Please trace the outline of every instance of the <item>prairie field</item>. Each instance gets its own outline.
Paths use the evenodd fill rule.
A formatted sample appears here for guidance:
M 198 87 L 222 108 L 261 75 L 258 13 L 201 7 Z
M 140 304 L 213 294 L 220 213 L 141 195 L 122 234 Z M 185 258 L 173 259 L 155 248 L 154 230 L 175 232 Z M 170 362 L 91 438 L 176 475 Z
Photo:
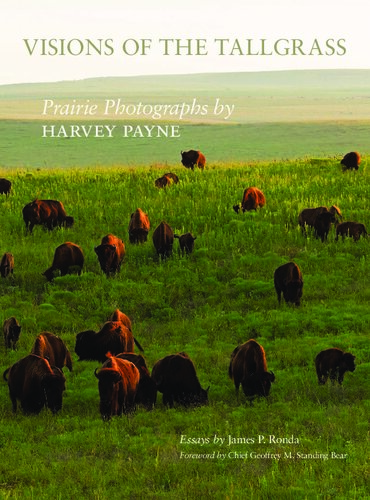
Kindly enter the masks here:
M 11 315 L 19 319 L 22 329 L 17 351 L 1 349 L 0 373 L 29 352 L 37 334 L 48 330 L 65 340 L 74 361 L 72 373 L 65 369 L 66 387 L 62 410 L 55 416 L 45 409 L 38 415 L 13 414 L 5 380 L 0 383 L 0 444 L 3 458 L 0 462 L 0 498 L 76 499 L 165 498 L 268 499 L 369 499 L 368 462 L 370 275 L 368 238 L 336 240 L 334 227 L 324 243 L 309 232 L 305 238 L 298 225 L 298 214 L 303 208 L 334 204 L 340 208 L 344 220 L 362 221 L 369 230 L 370 175 L 365 154 L 358 172 L 342 172 L 337 158 L 315 157 L 268 161 L 211 161 L 204 171 L 180 168 L 178 158 L 153 162 L 152 166 L 119 162 L 108 167 L 86 162 L 77 168 L 78 158 L 66 169 L 49 167 L 53 160 L 37 168 L 37 150 L 31 151 L 21 167 L 17 159 L 10 170 L 5 162 L 0 174 L 13 182 L 10 197 L 0 196 L 1 253 L 14 253 L 14 275 L 0 281 L 0 324 Z M 115 417 L 108 423 L 100 418 L 98 389 L 94 371 L 100 364 L 93 361 L 78 361 L 74 350 L 76 334 L 84 330 L 98 330 L 117 307 L 133 321 L 133 333 L 143 347 L 149 369 L 163 356 L 185 350 L 194 362 L 201 385 L 209 390 L 209 405 L 197 408 L 164 408 L 160 394 L 151 413 L 140 407 L 130 416 Z M 237 399 L 232 381 L 227 377 L 230 355 L 234 348 L 253 337 L 265 348 L 268 366 L 276 376 L 269 397 L 247 402 L 241 390 Z M 34 198 L 62 200 L 68 214 L 76 218 L 74 227 L 48 232 L 37 226 L 30 236 L 25 230 L 21 209 Z M 335 346 L 356 356 L 356 371 L 346 374 L 342 386 L 328 383 L 319 387 L 313 362 L 317 352 Z M 47 283 L 42 273 L 51 265 L 55 247 L 68 240 L 82 247 L 86 260 L 81 276 L 71 274 Z M 301 267 L 304 283 L 301 307 L 278 302 L 272 276 L 277 266 L 292 260 Z M 197 237 L 193 255 L 181 256 L 176 239 L 172 256 L 163 262 L 157 257 L 152 241 L 152 231 L 164 219 L 178 235 L 190 231 Z M 108 232 L 124 240 L 127 252 L 120 273 L 107 279 L 100 269 L 94 248 Z M 151 228 L 147 242 L 136 246 L 127 241 L 130 214 L 139 206 L 150 216 Z M 245 187 L 256 186 L 266 194 L 266 206 L 256 211 L 236 214 L 231 207 L 240 201 Z M 163 189 L 154 188 L 154 180 L 170 170 L 179 176 L 180 182 Z

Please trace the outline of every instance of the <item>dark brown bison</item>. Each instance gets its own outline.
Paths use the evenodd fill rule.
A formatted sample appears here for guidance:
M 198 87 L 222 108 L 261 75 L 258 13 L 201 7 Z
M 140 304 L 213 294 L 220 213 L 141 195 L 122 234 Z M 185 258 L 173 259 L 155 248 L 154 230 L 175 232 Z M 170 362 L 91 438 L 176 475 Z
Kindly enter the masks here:
M 340 163 L 341 163 L 343 171 L 348 170 L 358 170 L 361 159 L 360 154 L 357 152 L 350 152 L 346 154 L 345 154 L 343 158 Z
M 206 391 L 200 385 L 193 362 L 186 353 L 179 353 L 164 357 L 155 363 L 152 370 L 152 377 L 156 384 L 157 390 L 163 394 L 163 404 L 173 408 L 174 402 L 186 406 L 196 406 L 208 403 L 208 393 L 209 387 Z
M 17 342 L 18 342 L 21 330 L 19 323 L 15 317 L 10 317 L 3 322 L 3 327 L 5 346 L 7 348 L 15 350 Z
M 148 215 L 139 208 L 137 208 L 131 215 L 128 229 L 129 235 L 129 241 L 134 244 L 139 243 L 143 243 L 147 241 L 148 233 L 150 229 L 150 221 Z
M 318 379 L 318 383 L 321 385 L 325 384 L 329 376 L 333 384 L 337 380 L 339 384 L 342 384 L 345 372 L 348 371 L 354 372 L 355 368 L 355 356 L 348 352 L 344 352 L 340 349 L 336 348 L 330 348 L 320 352 L 316 357 L 315 360 L 316 371 Z
M 141 354 L 129 353 L 122 353 L 117 355 L 117 358 L 124 359 L 129 361 L 135 364 L 138 369 L 140 373 L 140 379 L 136 395 L 136 404 L 142 404 L 146 409 L 151 410 L 155 406 L 157 394 L 157 388 L 155 383 L 150 374 L 146 364 L 145 360 Z
M 230 378 L 234 381 L 235 388 L 238 395 L 240 383 L 242 385 L 243 391 L 246 397 L 251 399 L 255 396 L 262 396 L 267 397 L 270 392 L 271 384 L 275 379 L 275 375 L 271 372 L 267 372 L 267 365 L 264 348 L 253 339 L 252 339 L 235 348 L 231 355 L 228 373 Z
M 169 177 L 176 185 L 179 181 L 179 177 L 174 173 L 170 172 L 163 175 Z
M 302 274 L 298 266 L 293 262 L 289 262 L 277 268 L 274 273 L 274 284 L 278 299 L 279 305 L 281 302 L 281 292 L 283 295 L 285 302 L 291 302 L 298 306 L 299 306 L 302 295 L 303 283 Z
M 80 275 L 84 262 L 84 256 L 82 250 L 78 245 L 71 242 L 66 242 L 57 247 L 55 251 L 52 265 L 43 274 L 47 279 L 49 281 L 53 280 L 55 271 L 59 270 L 61 275 L 64 276 L 69 273 L 77 269 L 78 274 Z
M 117 308 L 114 311 L 110 316 L 107 321 L 114 321 L 112 322 L 118 321 L 122 322 L 131 332 L 132 330 L 132 324 L 130 319 L 126 314 L 122 312 Z
M 163 259 L 170 256 L 172 254 L 172 250 L 174 239 L 174 233 L 171 227 L 165 222 L 161 222 L 158 227 L 154 230 L 152 238 L 153 238 L 153 243 L 158 255 L 162 257 Z
M 50 332 L 43 332 L 37 336 L 31 350 L 31 354 L 35 354 L 48 360 L 51 366 L 54 366 L 62 370 L 65 365 L 72 372 L 72 359 L 69 351 L 62 339 Z
M 195 165 L 200 169 L 204 169 L 206 162 L 206 158 L 200 151 L 190 150 L 186 152 L 181 151 L 181 158 L 182 156 L 181 162 L 184 167 L 189 168 L 193 170 Z
M 125 254 L 125 246 L 122 240 L 112 234 L 108 234 L 102 238 L 100 245 L 94 248 L 95 253 L 97 254 L 100 266 L 103 272 L 108 276 L 115 273 L 119 271 Z
M 74 223 L 74 218 L 70 216 L 67 216 L 65 209 L 62 203 L 56 200 L 40 200 L 36 199 L 28 204 L 22 209 L 23 217 L 27 230 L 31 234 L 35 225 L 43 225 L 47 230 L 52 230 L 56 227 L 71 227 Z
M 173 181 L 172 180 L 169 176 L 165 175 L 163 175 L 163 176 L 155 180 L 155 186 L 158 188 L 163 188 L 168 186 L 172 184 Z
M 306 225 L 314 229 L 317 216 L 323 213 L 330 212 L 334 217 L 338 216 L 341 220 L 342 216 L 340 209 L 337 206 L 333 205 L 329 209 L 325 206 L 322 206 L 314 208 L 307 208 L 302 210 L 299 215 L 298 221 L 303 233 L 306 234 Z
M 0 178 L 0 194 L 4 194 L 7 196 L 10 194 L 12 185 L 11 181 L 8 181 L 10 180 L 4 178 Z
M 349 222 L 344 222 L 337 225 L 336 230 L 336 241 L 340 235 L 343 239 L 347 236 L 352 237 L 356 242 L 362 236 L 367 237 L 367 232 L 364 224 L 355 222 Z
M 137 367 L 132 362 L 112 356 L 111 353 L 107 353 L 107 359 L 100 370 L 95 369 L 95 375 L 98 379 L 98 384 L 100 399 L 100 412 L 103 420 L 109 420 L 112 416 L 126 414 L 135 409 L 135 398 L 139 383 L 140 377 L 140 373 Z
M 185 254 L 183 253 L 189 254 L 193 252 L 194 248 L 194 241 L 197 239 L 189 232 L 182 235 L 178 235 L 174 234 L 174 238 L 178 238 L 179 240 L 180 249 L 182 253 L 183 256 Z
M 59 368 L 51 366 L 48 360 L 39 356 L 30 354 L 14 364 L 4 372 L 3 376 L 4 380 L 8 382 L 9 394 L 12 404 L 13 412 L 17 411 L 17 400 L 19 400 L 24 413 L 29 414 L 33 413 L 37 414 L 46 406 L 54 413 L 58 412 L 62 407 L 62 403 L 63 393 L 65 389 L 65 378 L 62 372 Z
M 335 215 L 329 212 L 323 212 L 318 214 L 315 220 L 314 227 L 314 232 L 316 237 L 321 239 L 322 242 L 326 241 L 332 224 L 335 223 Z
M 5 278 L 11 274 L 13 274 L 14 268 L 14 258 L 12 254 L 12 253 L 7 252 L 3 254 L 3 255 L 0 262 L 0 273 L 3 278 Z
M 262 191 L 255 187 L 249 187 L 244 190 L 242 201 L 241 205 L 237 205 L 233 206 L 234 211 L 238 214 L 240 207 L 243 212 L 254 210 L 256 211 L 258 207 L 262 207 L 266 204 L 266 200 L 264 195 Z
M 75 352 L 79 356 L 79 360 L 94 360 L 102 362 L 106 361 L 106 353 L 109 352 L 114 355 L 125 352 L 134 352 L 134 338 L 131 331 L 119 321 L 109 321 L 104 324 L 99 332 L 96 332 L 92 330 L 85 331 L 78 333 L 76 337 Z

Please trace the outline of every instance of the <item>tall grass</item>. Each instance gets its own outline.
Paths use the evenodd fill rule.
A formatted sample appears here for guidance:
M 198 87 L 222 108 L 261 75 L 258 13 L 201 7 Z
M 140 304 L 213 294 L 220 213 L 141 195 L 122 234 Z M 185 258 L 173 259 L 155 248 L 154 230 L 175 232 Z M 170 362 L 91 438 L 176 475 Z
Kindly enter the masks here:
M 337 162 L 296 161 L 234 165 L 221 163 L 203 172 L 172 167 L 91 169 L 1 172 L 13 181 L 13 194 L 0 199 L 1 252 L 12 251 L 15 261 L 14 276 L 2 281 L 0 291 L 0 322 L 14 314 L 23 326 L 17 352 L 1 350 L 1 371 L 29 352 L 36 334 L 48 330 L 62 337 L 74 355 L 74 372 L 66 372 L 67 385 L 62 412 L 55 417 L 44 409 L 39 416 L 13 415 L 5 381 L 0 392 L 0 443 L 3 458 L 0 462 L 0 495 L 4 498 L 182 498 L 318 498 L 363 499 L 369 495 L 366 473 L 366 458 L 369 405 L 369 358 L 368 339 L 370 283 L 367 239 L 335 241 L 333 231 L 326 242 L 302 235 L 297 223 L 298 211 L 307 206 L 338 204 L 346 220 L 356 220 L 370 227 L 367 205 L 370 187 L 368 170 L 342 173 Z M 133 417 L 114 418 L 108 425 L 99 418 L 97 384 L 94 374 L 97 362 L 77 361 L 73 351 L 77 332 L 89 329 L 98 330 L 116 306 L 131 317 L 135 336 L 144 348 L 149 368 L 163 355 L 186 350 L 195 363 L 202 387 L 210 386 L 208 406 L 196 409 L 165 409 L 159 396 L 156 408 L 149 413 L 139 407 Z M 233 385 L 227 374 L 229 356 L 236 345 L 253 337 L 265 347 L 268 365 L 276 377 L 269 399 L 249 405 L 241 393 L 237 400 Z M 157 258 L 149 233 L 148 243 L 138 246 L 130 245 L 127 232 L 129 217 L 138 206 L 148 213 L 153 229 L 164 219 L 178 233 L 190 231 L 197 236 L 194 254 L 182 258 L 175 241 L 173 256 L 165 262 Z M 26 234 L 21 212 L 24 205 L 36 197 L 59 199 L 76 221 L 74 228 L 46 232 L 37 226 L 31 236 Z M 356 371 L 345 376 L 343 386 L 318 386 L 313 361 L 319 350 L 335 346 L 356 354 Z M 304 281 L 302 306 L 278 305 L 273 285 L 273 271 L 281 264 L 292 259 L 301 267 Z M 80 244 L 86 257 L 82 276 L 68 275 L 47 283 L 41 273 L 50 266 L 55 247 L 68 240 Z M 101 271 L 93 248 L 110 231 L 126 242 L 126 258 L 119 275 L 108 279 Z M 254 213 L 235 214 L 231 206 L 240 201 L 245 186 L 257 185 L 266 194 L 266 207 Z M 170 168 L 178 174 L 180 182 L 160 191 L 154 187 L 154 180 Z M 253 444 L 227 446 L 228 436 L 254 438 Z M 182 434 L 192 438 L 209 438 L 208 445 L 181 443 Z M 295 437 L 294 443 L 269 443 L 270 434 L 279 438 Z M 215 459 L 180 458 L 183 454 L 215 454 Z M 328 459 L 298 458 L 296 454 L 328 454 Z M 228 454 L 231 450 L 248 458 L 217 458 L 217 453 Z M 227 439 L 223 446 L 214 444 L 215 435 Z M 251 458 L 251 452 L 261 455 L 271 453 L 269 458 Z M 348 457 L 331 459 L 331 452 Z M 258 443 L 261 434 L 267 441 Z M 271 457 L 280 453 L 280 461 Z

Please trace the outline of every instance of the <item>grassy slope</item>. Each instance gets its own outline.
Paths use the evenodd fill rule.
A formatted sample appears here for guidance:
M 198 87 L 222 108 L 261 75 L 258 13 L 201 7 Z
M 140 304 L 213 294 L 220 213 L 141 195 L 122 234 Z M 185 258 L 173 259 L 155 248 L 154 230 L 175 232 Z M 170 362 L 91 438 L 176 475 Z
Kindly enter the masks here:
M 23 329 L 18 352 L 2 352 L 1 371 L 29 352 L 35 335 L 47 329 L 63 337 L 73 353 L 75 333 L 89 328 L 97 330 L 116 306 L 133 318 L 135 335 L 144 347 L 149 366 L 168 353 L 184 350 L 194 359 L 202 386 L 210 386 L 210 406 L 193 410 L 164 410 L 160 398 L 157 407 L 150 415 L 140 408 L 132 418 L 116 418 L 107 426 L 99 418 L 97 385 L 93 373 L 97 362 L 76 362 L 72 373 L 66 373 L 67 389 L 62 412 L 55 418 L 46 411 L 35 417 L 12 416 L 5 382 L 0 393 L 1 448 L 6 460 L 0 462 L 1 492 L 4 498 L 139 498 L 145 496 L 159 498 L 241 498 L 247 489 L 251 498 L 366 498 L 366 434 L 368 430 L 369 394 L 368 306 L 369 292 L 368 240 L 336 242 L 332 233 L 327 244 L 310 237 L 304 240 L 297 226 L 297 215 L 303 207 L 334 203 L 340 207 L 346 220 L 358 220 L 370 226 L 367 204 L 369 197 L 369 174 L 366 167 L 355 173 L 341 173 L 336 161 L 303 161 L 249 165 L 219 164 L 203 172 L 172 168 L 181 178 L 180 184 L 158 192 L 153 183 L 164 169 L 125 168 L 5 173 L 13 180 L 14 192 L 8 199 L 0 199 L 1 250 L 15 253 L 15 278 L 3 281 L 0 294 L 0 321 L 14 314 L 19 318 Z M 138 205 L 149 213 L 153 229 L 163 218 L 178 232 L 192 231 L 197 237 L 195 254 L 189 258 L 178 257 L 177 250 L 168 262 L 157 262 L 151 240 L 139 247 L 127 244 L 127 256 L 119 277 L 108 279 L 101 274 L 93 248 L 104 234 L 112 232 L 126 240 L 129 215 Z M 265 347 L 268 363 L 276 376 L 269 401 L 257 401 L 253 407 L 246 406 L 243 396 L 237 401 L 227 371 L 229 356 L 235 346 L 253 336 Z M 301 443 L 293 445 L 270 444 L 234 445 L 231 451 L 265 453 L 348 453 L 347 460 L 240 459 L 180 460 L 180 453 L 229 453 L 230 447 L 213 445 L 214 434 L 221 437 L 296 436 Z M 25 236 L 20 208 L 35 197 L 62 199 L 68 212 L 76 217 L 76 227 L 47 234 L 38 227 L 32 236 Z M 313 362 L 316 353 L 334 345 L 356 354 L 357 371 L 346 375 L 342 388 L 317 385 Z M 47 285 L 40 273 L 50 264 L 55 246 L 68 239 L 82 245 L 87 262 L 82 277 L 67 276 Z M 278 306 L 271 278 L 275 267 L 292 258 L 300 265 L 305 281 L 302 307 Z M 257 185 L 266 193 L 267 206 L 257 213 L 235 214 L 232 209 L 247 185 Z M 181 435 L 210 438 L 210 445 L 181 445 Z

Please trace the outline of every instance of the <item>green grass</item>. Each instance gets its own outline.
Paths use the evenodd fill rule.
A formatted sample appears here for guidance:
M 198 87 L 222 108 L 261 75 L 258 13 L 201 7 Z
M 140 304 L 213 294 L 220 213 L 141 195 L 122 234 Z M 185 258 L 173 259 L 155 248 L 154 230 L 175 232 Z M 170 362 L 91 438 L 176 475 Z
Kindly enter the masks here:
M 335 241 L 333 232 L 324 244 L 311 235 L 304 239 L 297 225 L 297 216 L 302 207 L 338 204 L 346 220 L 356 220 L 370 227 L 368 204 L 370 189 L 366 157 L 359 171 L 342 173 L 337 161 L 313 159 L 265 163 L 216 163 L 204 171 L 191 171 L 171 165 L 150 168 L 117 166 L 111 168 L 27 169 L 2 170 L 1 175 L 11 178 L 14 188 L 10 197 L 0 197 L 1 252 L 12 251 L 15 261 L 14 276 L 2 281 L 0 291 L 0 322 L 14 314 L 23 326 L 17 352 L 1 350 L 0 373 L 30 351 L 35 335 L 48 330 L 64 338 L 75 360 L 73 373 L 66 372 L 67 385 L 62 412 L 55 417 L 45 410 L 38 416 L 13 415 L 5 381 L 1 383 L 0 404 L 0 498 L 49 498 L 165 498 L 276 499 L 363 499 L 369 497 L 366 469 L 369 402 L 369 357 L 368 340 L 370 281 L 368 239 Z M 74 352 L 75 335 L 81 330 L 98 329 L 117 306 L 132 318 L 135 336 L 144 348 L 149 368 L 164 355 L 185 350 L 195 362 L 202 387 L 210 386 L 208 406 L 196 409 L 164 409 L 159 395 L 157 406 L 150 414 L 140 407 L 132 417 L 115 418 L 108 424 L 101 421 L 94 362 L 77 362 Z M 268 401 L 260 400 L 249 406 L 241 393 L 238 401 L 227 373 L 229 358 L 235 346 L 253 337 L 265 347 L 269 369 L 277 376 Z M 32 235 L 26 235 L 21 213 L 22 207 L 36 197 L 59 199 L 76 219 L 75 227 L 47 233 L 37 226 Z M 345 375 L 343 386 L 318 386 L 313 361 L 319 350 L 337 346 L 356 355 L 356 372 Z M 150 236 L 160 221 L 165 219 L 177 233 L 191 231 L 197 236 L 194 255 L 182 258 L 175 247 L 173 256 L 165 262 L 158 261 Z M 82 276 L 57 277 L 51 285 L 40 274 L 50 265 L 55 247 L 67 240 L 82 245 L 86 261 Z M 302 269 L 304 284 L 301 308 L 278 304 L 273 285 L 274 269 L 292 258 Z M 126 241 L 126 258 L 119 275 L 108 279 L 102 273 L 93 249 L 109 231 Z M 146 244 L 139 246 L 129 245 L 127 231 L 130 214 L 139 206 L 150 215 L 152 230 Z M 268 204 L 256 213 L 236 214 L 232 209 L 250 184 L 264 190 Z M 216 458 L 218 453 L 282 454 L 281 460 Z M 153 180 L 170 169 L 180 176 L 179 184 L 157 191 Z M 250 437 L 256 441 L 248 445 L 214 445 L 214 436 Z M 284 453 L 329 454 L 329 459 L 286 459 Z M 270 434 L 280 438 L 295 436 L 299 444 L 267 443 Z M 182 434 L 192 438 L 209 438 L 209 444 L 180 444 Z M 181 454 L 215 453 L 215 459 L 180 459 Z M 346 459 L 331 459 L 331 452 L 348 455 Z M 259 434 L 267 440 L 258 444 Z

